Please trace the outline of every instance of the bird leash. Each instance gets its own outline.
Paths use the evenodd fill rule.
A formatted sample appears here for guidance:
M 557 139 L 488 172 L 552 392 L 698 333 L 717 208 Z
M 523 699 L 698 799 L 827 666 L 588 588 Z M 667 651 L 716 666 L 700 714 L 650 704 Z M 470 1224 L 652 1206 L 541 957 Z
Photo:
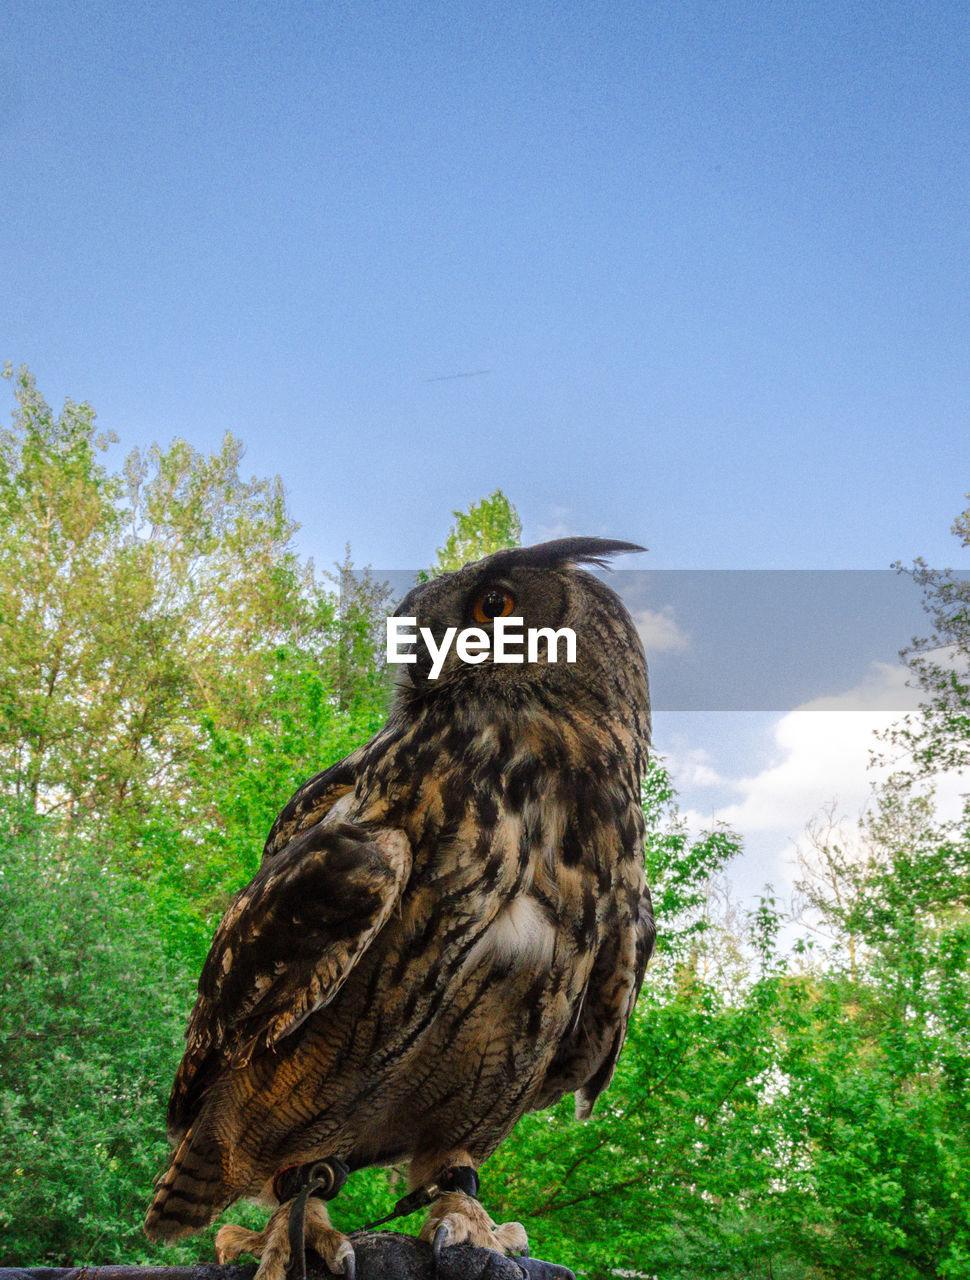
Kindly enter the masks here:
M 335 1198 L 346 1182 L 350 1172 L 349 1166 L 337 1157 L 330 1158 L 298 1166 L 291 1166 L 281 1171 L 274 1181 L 274 1193 L 280 1202 L 295 1198 L 289 1216 L 288 1231 L 291 1255 L 297 1262 L 296 1280 L 306 1280 L 305 1235 L 305 1218 L 307 1202 L 312 1196 L 327 1201 Z M 358 1229 L 368 1231 L 416 1211 L 449 1192 L 459 1191 L 477 1199 L 480 1185 L 477 1173 L 471 1166 L 453 1166 L 442 1171 L 437 1181 L 416 1189 L 398 1200 L 389 1214 Z

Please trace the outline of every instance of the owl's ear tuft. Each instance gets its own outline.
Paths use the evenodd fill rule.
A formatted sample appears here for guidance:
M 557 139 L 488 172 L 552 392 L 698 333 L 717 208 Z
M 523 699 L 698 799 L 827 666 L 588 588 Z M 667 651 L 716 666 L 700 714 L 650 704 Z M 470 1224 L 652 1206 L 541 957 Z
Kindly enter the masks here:
M 489 558 L 489 568 L 501 571 L 523 567 L 547 569 L 561 568 L 567 565 L 590 564 L 602 568 L 608 567 L 609 557 L 619 554 L 645 551 L 645 547 L 628 542 L 602 538 L 575 536 L 549 541 L 526 547 L 514 548 L 496 553 Z

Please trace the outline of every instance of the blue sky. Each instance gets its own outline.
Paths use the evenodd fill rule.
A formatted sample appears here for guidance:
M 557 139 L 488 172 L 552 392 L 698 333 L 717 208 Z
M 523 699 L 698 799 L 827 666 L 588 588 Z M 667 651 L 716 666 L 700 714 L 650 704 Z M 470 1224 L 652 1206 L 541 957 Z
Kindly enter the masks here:
M 895 559 L 962 563 L 948 526 L 964 503 L 970 382 L 970 9 L 963 3 L 478 3 L 72 4 L 38 1 L 9 9 L 0 61 L 2 294 L 0 359 L 29 364 L 50 401 L 89 399 L 124 448 L 181 435 L 205 449 L 230 429 L 246 443 L 248 469 L 283 476 L 305 551 L 327 564 L 350 542 L 356 561 L 390 569 L 427 564 L 448 530 L 451 512 L 501 486 L 521 511 L 527 540 L 571 531 L 642 541 L 639 569 L 886 569 Z

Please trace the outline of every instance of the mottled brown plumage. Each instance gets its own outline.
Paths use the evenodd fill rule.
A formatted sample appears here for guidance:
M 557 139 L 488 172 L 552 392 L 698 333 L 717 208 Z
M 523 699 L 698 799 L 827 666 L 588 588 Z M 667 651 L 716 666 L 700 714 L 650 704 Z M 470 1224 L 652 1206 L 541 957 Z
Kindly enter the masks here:
M 167 1114 L 174 1150 L 145 1222 L 150 1236 L 170 1238 L 202 1228 L 238 1196 L 272 1197 L 273 1178 L 284 1167 L 336 1155 L 352 1168 L 408 1160 L 412 1186 L 423 1185 L 447 1166 L 484 1162 L 523 1114 L 575 1091 L 577 1114 L 585 1116 L 612 1075 L 653 940 L 653 919 L 643 871 L 640 789 L 649 738 L 649 710 L 644 653 L 632 622 L 615 593 L 577 565 L 637 547 L 595 539 L 569 539 L 496 554 L 415 589 L 397 609 L 440 637 L 447 626 L 467 627 L 502 601 L 528 627 L 574 628 L 578 661 L 539 662 L 469 665 L 452 649 L 438 680 L 429 680 L 430 656 L 419 639 L 416 664 L 402 667 L 392 715 L 373 740 L 299 789 L 272 827 L 259 873 L 232 903 L 214 937 Z M 496 1229 L 475 1201 L 456 1192 L 434 1206 L 426 1232 L 443 1222 L 446 1238 L 512 1249 L 525 1244 L 517 1223 Z M 246 1248 L 262 1256 L 262 1280 L 277 1280 L 288 1258 L 284 1205 L 261 1236 L 224 1227 L 216 1244 L 223 1260 Z M 306 1235 L 333 1268 L 347 1264 L 350 1246 L 316 1201 Z

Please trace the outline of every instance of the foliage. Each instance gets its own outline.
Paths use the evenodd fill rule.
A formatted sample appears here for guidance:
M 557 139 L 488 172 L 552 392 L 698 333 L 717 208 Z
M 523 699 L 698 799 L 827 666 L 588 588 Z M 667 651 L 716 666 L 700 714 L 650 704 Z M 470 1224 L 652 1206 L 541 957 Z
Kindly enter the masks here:
M 165 1250 L 150 1249 L 139 1228 L 148 1190 L 165 1154 L 162 1119 L 198 971 L 227 896 L 252 875 L 272 818 L 297 786 L 369 737 L 384 719 L 387 691 L 377 643 L 385 592 L 346 561 L 323 583 L 291 548 L 293 530 L 279 482 L 240 478 L 241 445 L 228 436 L 220 452 L 207 458 L 183 442 L 130 455 L 117 474 L 101 460 L 112 440 L 95 434 L 93 409 L 70 403 L 55 417 L 26 370 L 19 371 L 13 426 L 0 435 L 0 676 L 0 795 L 20 816 L 3 845 L 4 1034 L 0 1078 L 5 1113 L 3 1167 L 17 1170 L 0 1213 L 0 1230 L 11 1261 L 194 1260 L 211 1256 L 211 1235 Z
M 922 590 L 924 609 L 932 622 L 932 632 L 927 638 L 915 639 L 903 654 L 924 696 L 919 712 L 906 718 L 890 735 L 896 746 L 903 749 L 912 762 L 914 775 L 926 777 L 939 772 L 965 769 L 970 763 L 970 576 L 947 569 L 932 569 L 919 557 L 907 571 L 897 562 L 896 570 L 907 573 Z M 964 549 L 970 547 L 970 507 L 954 520 L 952 531 Z
M 314 633 L 327 640 L 317 653 L 308 645 L 282 645 L 261 651 L 244 718 L 232 719 L 210 708 L 202 714 L 200 744 L 187 763 L 187 800 L 174 812 L 169 802 L 156 806 L 142 827 L 135 857 L 154 870 L 160 892 L 185 900 L 186 894 L 205 918 L 212 920 L 223 908 L 229 894 L 248 881 L 257 869 L 266 835 L 280 808 L 307 778 L 340 759 L 375 733 L 385 719 L 387 688 L 371 646 L 372 616 L 383 593 L 347 574 L 353 596 L 345 595 L 340 606 L 332 597 L 320 596 Z
M 280 481 L 241 478 L 242 445 L 228 434 L 219 452 L 206 458 L 183 441 L 130 454 L 117 474 L 99 459 L 111 441 L 95 434 L 91 406 L 68 403 L 58 417 L 49 409 L 26 369 L 16 377 L 17 409 L 11 429 L 0 434 L 0 645 L 7 659 L 0 672 L 0 787 L 38 812 L 78 816 L 124 843 L 127 867 L 191 898 L 201 915 L 223 906 L 228 893 L 252 873 L 269 821 L 297 784 L 370 734 L 382 721 L 387 691 L 375 654 L 375 621 L 382 616 L 383 591 L 346 562 L 339 567 L 335 594 L 292 549 L 295 524 L 287 513 Z
M 833 823 L 815 831 L 815 857 L 802 888 L 832 946 L 822 960 L 786 980 L 779 1003 L 780 1086 L 771 1110 L 795 1154 L 777 1199 L 790 1249 L 824 1274 L 851 1277 L 962 1277 L 970 1266 L 970 1072 L 967 1067 L 970 1044 L 970 810 L 965 802 L 960 819 L 945 821 L 936 814 L 931 776 L 966 763 L 970 731 L 966 668 L 968 664 L 967 584 L 948 571 L 931 570 L 918 560 L 913 572 L 935 627 L 931 638 L 913 643 L 906 655 L 926 701 L 890 733 L 902 767 L 885 782 L 853 841 Z M 953 526 L 964 546 L 968 544 L 968 513 Z
M 6 661 L 0 670 L 0 755 L 7 785 L 34 808 L 40 791 L 57 778 L 59 794 L 50 796 L 52 804 L 66 804 L 65 789 L 79 789 L 84 763 L 110 733 L 111 705 L 125 699 L 127 658 L 112 659 L 129 647 L 121 615 L 137 610 L 140 583 L 111 552 L 122 525 L 115 504 L 120 486 L 96 459 L 110 441 L 94 434 L 92 409 L 69 401 L 57 421 L 37 394 L 31 377 L 22 370 L 17 389 L 20 406 L 12 429 L 0 432 L 0 637 Z M 63 696 L 70 688 L 87 688 L 89 697 L 70 699 Z
M 779 1203 L 792 1245 L 826 1275 L 890 1277 L 963 1276 L 970 1251 L 970 1219 L 965 1191 L 970 1182 L 970 1092 L 968 1062 L 970 923 L 970 867 L 967 838 L 933 823 L 925 798 L 900 794 L 898 780 L 887 789 L 866 821 L 852 892 L 828 903 L 830 920 L 855 939 L 856 949 L 834 954 L 826 967 L 789 976 L 779 999 L 779 1069 L 783 1083 L 771 1109 L 794 1154 Z
M 49 827 L 24 813 L 17 822 L 4 813 L 0 883 L 0 1097 L 4 1117 L 0 1129 L 0 1264 L 112 1261 L 137 1247 L 138 1210 L 157 1167 L 157 1141 L 165 1104 L 163 1080 L 176 1063 L 188 987 L 170 969 L 148 927 L 145 891 L 120 877 L 76 833 L 55 841 Z
M 472 504 L 467 511 L 452 511 L 456 522 L 442 547 L 438 549 L 436 562 L 429 570 L 419 575 L 419 580 L 424 580 L 460 569 L 463 565 L 502 549 L 519 545 L 521 536 L 521 522 L 515 508 L 499 488 L 490 496 Z

